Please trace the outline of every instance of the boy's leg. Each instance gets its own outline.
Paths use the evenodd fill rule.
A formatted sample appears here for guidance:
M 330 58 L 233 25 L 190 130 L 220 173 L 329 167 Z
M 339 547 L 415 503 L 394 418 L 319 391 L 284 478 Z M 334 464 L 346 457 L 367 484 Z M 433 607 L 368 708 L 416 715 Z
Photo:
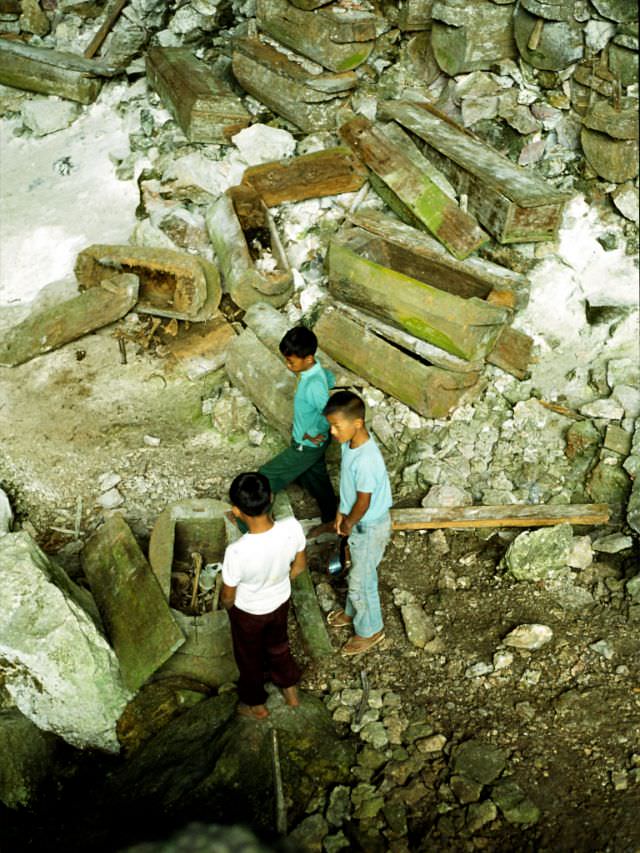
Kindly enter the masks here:
M 313 496 L 319 506 L 323 523 L 335 519 L 337 508 L 337 500 L 326 468 L 325 457 L 328 441 L 321 448 L 304 447 L 300 450 L 294 445 L 287 448 L 271 460 L 260 467 L 259 471 L 269 479 L 271 489 L 274 494 L 280 491 L 295 480 Z
M 352 565 L 348 577 L 348 590 L 345 611 L 346 615 L 352 617 L 355 634 L 360 637 L 369 638 L 383 629 L 383 623 L 378 590 L 377 568 L 389 540 L 391 528 L 390 519 L 386 518 L 378 524 L 368 527 L 363 527 L 360 533 L 355 527 L 349 537 Z
M 265 647 L 268 658 L 272 683 L 283 690 L 293 687 L 300 679 L 301 671 L 291 653 L 288 635 L 288 623 L 289 599 L 270 615 L 269 623 L 265 626 L 264 637 Z
M 323 523 L 331 522 L 335 520 L 337 512 L 337 499 L 326 466 L 325 455 L 326 445 L 319 456 L 317 455 L 311 465 L 297 477 L 297 481 L 316 501 L 320 509 L 321 519 Z
M 265 621 L 263 617 L 247 613 L 233 606 L 229 611 L 232 639 L 234 654 L 239 671 L 238 690 L 238 695 L 241 702 L 249 706 L 263 705 L 268 697 L 264 687 L 263 664 L 264 644 L 263 637 Z

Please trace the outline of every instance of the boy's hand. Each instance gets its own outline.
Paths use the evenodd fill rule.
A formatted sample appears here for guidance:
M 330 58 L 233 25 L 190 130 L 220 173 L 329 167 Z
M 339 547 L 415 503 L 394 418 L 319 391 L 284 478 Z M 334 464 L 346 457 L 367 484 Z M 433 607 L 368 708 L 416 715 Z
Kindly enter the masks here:
M 303 440 L 310 440 L 313 444 L 317 446 L 323 443 L 326 439 L 326 434 L 319 434 L 315 436 L 312 436 L 307 433 L 303 434 Z
M 340 525 L 338 532 L 341 535 L 345 536 L 349 536 L 351 532 L 353 527 L 353 523 L 349 520 L 347 516 L 343 516 Z

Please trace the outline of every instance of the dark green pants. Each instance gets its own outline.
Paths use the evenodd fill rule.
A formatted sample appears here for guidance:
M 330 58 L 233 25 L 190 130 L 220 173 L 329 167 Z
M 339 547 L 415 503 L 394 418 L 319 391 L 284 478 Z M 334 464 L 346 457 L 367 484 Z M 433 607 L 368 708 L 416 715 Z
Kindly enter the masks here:
M 272 492 L 276 494 L 292 482 L 296 482 L 309 492 L 319 505 L 322 522 L 330 521 L 335 518 L 337 510 L 337 500 L 326 468 L 325 453 L 331 439 L 319 447 L 308 447 L 294 443 L 258 469 L 269 479 Z

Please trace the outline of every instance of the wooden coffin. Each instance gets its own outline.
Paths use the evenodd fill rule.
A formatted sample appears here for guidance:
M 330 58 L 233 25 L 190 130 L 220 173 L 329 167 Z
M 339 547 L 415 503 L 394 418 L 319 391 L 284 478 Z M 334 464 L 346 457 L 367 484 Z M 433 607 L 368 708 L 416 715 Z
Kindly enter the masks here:
M 114 274 L 108 270 L 102 282 L 91 290 L 52 306 L 34 310 L 26 319 L 6 332 L 0 342 L 0 365 L 16 366 L 46 352 L 53 350 L 86 334 L 120 319 L 132 309 L 138 297 L 138 281 L 135 276 Z
M 396 120 L 425 143 L 425 152 L 446 175 L 459 193 L 467 196 L 469 210 L 501 243 L 542 241 L 555 239 L 565 203 L 573 194 L 558 190 L 536 175 L 517 165 L 467 132 L 453 121 L 440 115 L 429 106 L 399 101 L 386 101 L 381 107 L 384 116 Z
M 119 67 L 101 61 L 89 60 L 75 54 L 25 44 L 0 38 L 0 83 L 8 86 L 49 95 L 54 95 L 86 104 L 93 103 L 102 86 L 103 78 L 114 76 L 122 72 Z
M 376 235 L 379 239 L 369 244 L 367 251 L 369 259 L 438 288 L 465 298 L 475 296 L 481 299 L 490 299 L 503 306 L 518 309 L 525 307 L 528 301 L 529 282 L 526 277 L 475 255 L 462 260 L 455 259 L 436 241 L 424 232 L 389 217 L 378 211 L 362 209 L 348 217 L 351 223 Z
M 615 139 L 605 133 L 583 127 L 580 135 L 583 152 L 588 163 L 596 174 L 608 181 L 615 183 L 621 183 L 635 178 L 639 170 L 639 147 L 637 139 Z
M 207 229 L 222 273 L 225 290 L 239 307 L 245 309 L 257 301 L 266 301 L 278 308 L 288 301 L 293 289 L 293 275 L 275 225 L 267 207 L 253 188 L 246 184 L 230 189 L 212 204 L 206 214 Z
M 404 31 L 419 31 L 431 28 L 433 0 L 405 0 L 400 9 L 398 15 L 398 27 Z
M 377 19 L 373 14 L 356 10 L 337 9 L 331 6 L 310 11 L 299 9 L 286 0 L 257 0 L 256 15 L 259 29 L 277 41 L 317 62 L 327 69 L 338 72 L 354 69 L 368 58 L 375 44 Z
M 340 304 L 325 307 L 313 329 L 327 352 L 344 366 L 365 378 L 373 385 L 402 402 L 423 416 L 430 418 L 444 417 L 461 403 L 468 401 L 481 390 L 478 372 L 456 373 L 426 364 L 418 358 L 408 354 L 345 314 Z
M 193 142 L 229 143 L 230 137 L 250 124 L 250 116 L 239 97 L 235 95 L 221 73 L 197 59 L 189 49 L 152 47 L 146 53 L 146 71 L 148 81 L 161 98 L 165 106 L 172 114 L 189 140 Z
M 499 331 L 508 319 L 509 312 L 474 297 L 463 299 L 366 259 L 367 244 L 371 242 L 373 236 L 354 228 L 354 232 L 332 236 L 328 254 L 329 289 L 337 299 L 351 304 L 395 325 L 409 333 L 468 361 L 482 357 L 492 349 Z
M 201 323 L 185 324 L 181 325 L 176 336 L 163 344 L 160 354 L 176 364 L 179 370 L 193 380 L 219 369 L 224 365 L 228 345 L 235 337 L 234 328 L 221 313 L 216 313 L 211 319 Z
M 141 284 L 136 308 L 139 312 L 192 321 L 203 321 L 211 318 L 215 313 L 221 298 L 220 275 L 215 265 L 201 258 L 179 251 L 123 245 L 107 245 L 95 244 L 86 248 L 78 255 L 75 266 L 75 273 L 82 288 L 86 289 L 97 285 L 110 273 L 116 270 L 137 275 Z
M 512 10 L 510 6 L 498 5 L 490 0 L 435 0 L 432 10 L 432 28 L 431 43 L 436 60 L 441 69 L 452 76 L 481 69 L 487 69 L 501 60 L 517 56 L 517 48 L 513 37 Z
M 285 118 L 306 132 L 335 129 L 338 111 L 346 104 L 349 93 L 357 84 L 357 77 L 352 71 L 336 74 L 319 71 L 309 71 L 302 62 L 288 56 L 256 38 L 242 38 L 234 41 L 232 68 L 235 77 L 246 91 L 277 114 Z
M 372 185 L 399 216 L 410 224 L 427 229 L 457 258 L 465 258 L 488 238 L 472 216 L 461 210 L 453 198 L 446 193 L 446 181 L 397 125 L 375 125 L 366 118 L 358 117 L 340 126 L 340 134 L 370 169 Z
M 583 36 L 583 24 L 576 21 L 572 14 L 565 20 L 547 20 L 532 14 L 518 4 L 515 10 L 513 20 L 514 34 L 519 53 L 524 60 L 536 68 L 547 70 L 560 71 L 581 59 L 584 53 Z
M 474 506 L 446 508 L 442 507 L 433 508 L 427 507 L 399 509 L 391 509 L 392 529 L 399 530 L 448 528 L 458 529 L 473 528 L 529 527 L 553 526 L 563 523 L 569 523 L 575 525 L 602 525 L 608 522 L 610 514 L 609 507 L 605 504 L 561 505 L 514 505 L 501 506 Z
M 280 161 L 266 163 L 246 169 L 242 181 L 252 186 L 268 207 L 275 206 L 285 202 L 295 202 L 314 197 L 320 197 L 359 190 L 367 178 L 367 171 L 347 147 L 338 147 Z

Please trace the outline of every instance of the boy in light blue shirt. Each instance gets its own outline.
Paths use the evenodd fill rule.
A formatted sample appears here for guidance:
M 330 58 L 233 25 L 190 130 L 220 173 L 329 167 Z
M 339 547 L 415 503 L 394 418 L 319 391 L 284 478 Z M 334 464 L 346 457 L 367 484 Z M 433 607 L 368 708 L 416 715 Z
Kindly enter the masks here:
M 310 537 L 333 529 L 337 508 L 337 499 L 326 468 L 325 453 L 330 442 L 329 425 L 323 411 L 335 381 L 334 375 L 317 361 L 315 355 L 318 344 L 316 336 L 313 331 L 303 326 L 298 326 L 289 330 L 280 341 L 279 348 L 288 369 L 296 375 L 298 381 L 295 393 L 291 445 L 260 468 L 259 472 L 267 477 L 274 494 L 296 481 L 311 494 L 319 505 L 322 524 L 308 532 Z
M 348 578 L 348 592 L 344 610 L 333 611 L 328 618 L 329 624 L 335 627 L 353 626 L 354 635 L 342 648 L 343 655 L 357 655 L 367 651 L 385 639 L 378 589 L 377 569 L 390 537 L 391 523 L 389 511 L 392 501 L 389 479 L 381 452 L 365 426 L 365 406 L 360 397 L 349 391 L 338 391 L 331 396 L 324 409 L 333 436 L 341 445 L 340 502 L 335 525 L 336 533 L 348 537 L 352 563 Z

